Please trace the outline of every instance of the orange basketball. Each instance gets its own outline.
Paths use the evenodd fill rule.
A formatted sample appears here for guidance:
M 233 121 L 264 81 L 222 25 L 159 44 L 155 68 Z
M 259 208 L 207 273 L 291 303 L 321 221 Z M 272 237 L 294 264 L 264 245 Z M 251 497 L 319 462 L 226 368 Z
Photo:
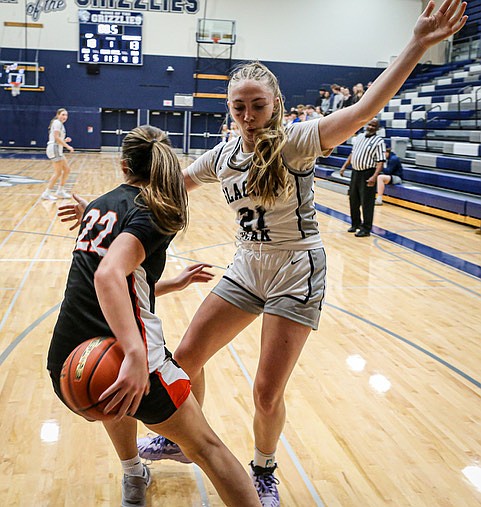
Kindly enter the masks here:
M 75 412 L 91 420 L 108 420 L 114 418 L 116 407 L 107 415 L 102 412 L 112 397 L 110 397 L 99 403 L 98 399 L 103 392 L 114 383 L 117 378 L 124 355 L 122 350 L 116 339 L 112 337 L 97 337 L 85 341 L 75 348 L 64 362 L 60 377 L 60 385 L 62 394 L 67 405 Z

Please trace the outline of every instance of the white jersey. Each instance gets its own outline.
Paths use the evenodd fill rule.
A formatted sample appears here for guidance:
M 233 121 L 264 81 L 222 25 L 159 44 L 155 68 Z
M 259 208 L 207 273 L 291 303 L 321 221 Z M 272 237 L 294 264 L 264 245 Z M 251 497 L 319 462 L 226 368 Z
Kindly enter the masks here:
M 48 145 L 56 144 L 55 136 L 54 135 L 54 131 L 58 131 L 62 140 L 64 140 L 66 136 L 66 130 L 64 125 L 60 120 L 56 119 L 54 119 L 50 127 L 49 132 L 49 136 Z M 58 145 L 61 146 L 63 149 L 63 145 Z
M 259 244 L 287 250 L 308 250 L 322 247 L 322 242 L 319 234 L 314 203 L 314 165 L 317 157 L 329 155 L 330 150 L 322 152 L 317 121 L 294 123 L 286 129 L 288 140 L 282 151 L 282 156 L 294 189 L 289 198 L 279 198 L 272 208 L 266 209 L 246 194 L 248 172 L 253 154 L 242 152 L 242 141 L 240 137 L 218 145 L 201 156 L 187 168 L 187 173 L 195 183 L 200 184 L 220 181 L 225 199 L 236 214 L 236 221 L 239 225 L 238 240 L 246 247 Z

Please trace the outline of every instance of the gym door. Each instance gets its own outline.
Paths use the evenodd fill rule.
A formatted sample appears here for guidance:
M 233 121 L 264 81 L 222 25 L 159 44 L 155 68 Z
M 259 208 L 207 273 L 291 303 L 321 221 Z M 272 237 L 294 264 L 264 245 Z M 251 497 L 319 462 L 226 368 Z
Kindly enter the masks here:
M 190 150 L 207 150 L 212 148 L 221 141 L 221 133 L 222 125 L 226 118 L 224 114 L 216 113 L 195 113 L 193 112 L 191 117 L 190 146 Z
M 121 144 L 126 134 L 138 125 L 138 110 L 110 109 L 102 109 L 101 120 L 101 147 L 117 148 L 120 151 Z
M 151 125 L 159 128 L 167 133 L 171 142 L 173 147 L 177 149 L 182 149 L 184 140 L 184 112 L 166 111 L 150 111 L 149 122 Z

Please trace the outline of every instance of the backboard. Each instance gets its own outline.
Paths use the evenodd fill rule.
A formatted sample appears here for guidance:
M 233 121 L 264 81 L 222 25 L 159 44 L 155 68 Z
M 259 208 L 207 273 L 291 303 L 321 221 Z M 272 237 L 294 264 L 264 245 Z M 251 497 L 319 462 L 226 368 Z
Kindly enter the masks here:
M 225 20 L 201 18 L 198 21 L 196 36 L 196 42 L 202 44 L 217 43 L 219 44 L 234 45 L 236 41 L 235 21 L 231 20 Z

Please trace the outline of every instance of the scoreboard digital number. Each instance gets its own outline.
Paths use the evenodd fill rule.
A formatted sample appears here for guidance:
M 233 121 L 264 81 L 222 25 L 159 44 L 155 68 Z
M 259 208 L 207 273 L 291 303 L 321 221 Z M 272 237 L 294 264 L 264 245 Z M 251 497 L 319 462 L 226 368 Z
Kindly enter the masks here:
M 79 10 L 79 40 L 78 63 L 85 63 L 112 64 L 142 65 L 142 31 L 143 17 L 141 13 L 125 11 Z

